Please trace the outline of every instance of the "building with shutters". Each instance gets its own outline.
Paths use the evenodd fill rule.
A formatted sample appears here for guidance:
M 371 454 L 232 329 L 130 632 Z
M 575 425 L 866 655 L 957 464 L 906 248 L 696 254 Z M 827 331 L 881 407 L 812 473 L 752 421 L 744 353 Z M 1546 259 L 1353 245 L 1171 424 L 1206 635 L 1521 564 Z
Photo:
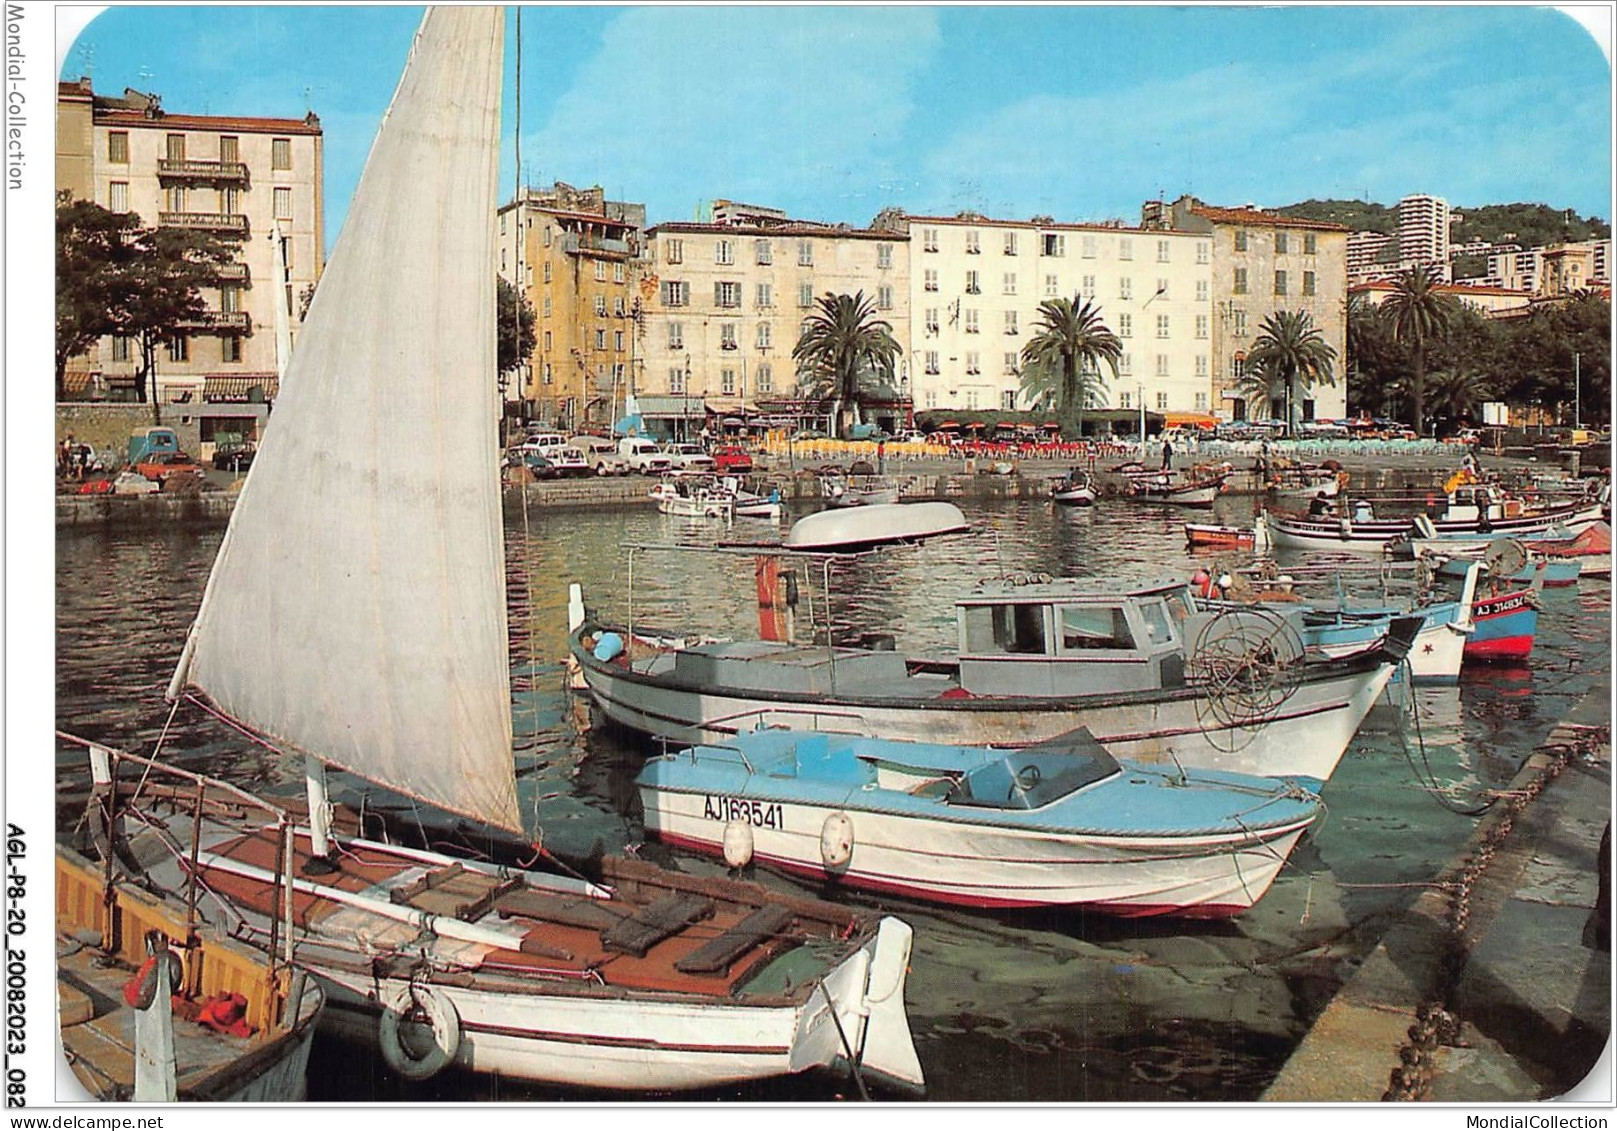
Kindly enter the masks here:
M 139 216 L 143 225 L 205 230 L 242 237 L 240 253 L 205 294 L 208 311 L 164 346 L 157 358 L 157 392 L 164 402 L 186 405 L 218 405 L 219 436 L 204 417 L 201 438 L 205 456 L 214 443 L 253 437 L 252 419 L 275 394 L 279 375 L 275 338 L 276 303 L 284 307 L 295 346 L 302 309 L 324 266 L 323 133 L 313 112 L 300 119 L 169 113 L 158 96 L 127 89 L 120 98 L 95 94 L 88 79 L 57 84 L 57 192 Z M 130 339 L 109 337 L 68 365 L 68 396 L 76 400 L 135 400 L 140 350 Z M 278 287 L 277 258 L 284 260 L 289 283 Z
M 606 430 L 618 419 L 631 389 L 645 306 L 641 291 L 644 205 L 607 201 L 600 186 L 582 190 L 558 181 L 550 189 L 528 189 L 498 210 L 499 275 L 519 288 L 535 312 L 535 347 L 528 361 L 514 374 L 502 375 L 508 404 L 515 402 L 514 414 L 561 431 Z
M 635 381 L 638 393 L 698 399 L 720 417 L 747 420 L 804 395 L 792 355 L 805 319 L 814 312 L 816 299 L 828 293 L 865 293 L 902 349 L 894 388 L 876 392 L 891 405 L 904 401 L 913 374 L 904 361 L 910 357 L 910 243 L 902 233 L 828 225 L 793 219 L 776 210 L 718 201 L 710 223 L 662 223 L 647 230 L 648 261 L 643 282 L 644 352 Z M 703 425 L 692 418 L 686 432 Z

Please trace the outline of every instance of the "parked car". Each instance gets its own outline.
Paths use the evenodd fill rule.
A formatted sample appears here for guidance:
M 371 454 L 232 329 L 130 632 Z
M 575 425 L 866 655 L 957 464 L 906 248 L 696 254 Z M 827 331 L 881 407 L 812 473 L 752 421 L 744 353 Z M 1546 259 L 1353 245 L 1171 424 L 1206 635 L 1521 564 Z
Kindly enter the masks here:
M 568 445 L 570 441 L 567 437 L 559 433 L 549 432 L 535 432 L 528 435 L 521 444 L 523 448 L 536 451 L 548 458 L 553 451 Z
M 717 468 L 714 459 L 706 453 L 699 444 L 688 443 L 672 443 L 665 445 L 663 450 L 668 457 L 673 470 L 684 472 L 711 473 Z
M 546 455 L 559 476 L 587 476 L 593 471 L 583 449 L 570 444 L 556 449 Z
M 246 472 L 251 466 L 256 454 L 256 449 L 250 444 L 234 444 L 232 445 L 221 445 L 215 449 L 212 459 L 212 465 L 216 470 L 229 471 L 239 473 Z
M 548 458 L 536 450 L 519 446 L 509 449 L 501 467 L 507 470 L 524 467 L 537 479 L 556 479 L 559 473 Z
M 609 439 L 603 437 L 576 436 L 571 443 L 582 451 L 597 476 L 622 475 L 629 475 L 630 467 L 628 461 L 619 453 L 617 445 Z
M 628 437 L 619 442 L 619 453 L 624 457 L 632 471 L 645 475 L 663 475 L 672 469 L 672 463 L 668 455 L 654 441 L 639 437 Z
M 194 458 L 182 451 L 149 453 L 134 465 L 134 471 L 164 487 L 176 477 L 194 476 L 199 478 L 204 471 Z
M 718 472 L 748 474 L 754 470 L 754 462 L 750 453 L 744 448 L 732 445 L 718 447 L 714 452 L 712 458 Z
M 894 438 L 894 441 L 900 443 L 923 443 L 927 442 L 927 437 L 925 433 L 918 431 L 911 430 L 898 433 Z

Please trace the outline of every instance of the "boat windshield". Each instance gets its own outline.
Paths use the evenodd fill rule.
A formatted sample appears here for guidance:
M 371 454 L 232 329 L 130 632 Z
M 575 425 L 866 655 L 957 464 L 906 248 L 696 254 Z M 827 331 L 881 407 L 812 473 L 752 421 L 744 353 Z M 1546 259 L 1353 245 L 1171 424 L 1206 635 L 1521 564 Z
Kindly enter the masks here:
M 946 799 L 948 804 L 999 809 L 1039 809 L 1086 786 L 1120 772 L 1118 764 L 1103 748 L 1091 741 L 1080 748 L 1052 749 L 1048 744 L 1009 754 L 1004 758 L 975 767 L 958 782 Z

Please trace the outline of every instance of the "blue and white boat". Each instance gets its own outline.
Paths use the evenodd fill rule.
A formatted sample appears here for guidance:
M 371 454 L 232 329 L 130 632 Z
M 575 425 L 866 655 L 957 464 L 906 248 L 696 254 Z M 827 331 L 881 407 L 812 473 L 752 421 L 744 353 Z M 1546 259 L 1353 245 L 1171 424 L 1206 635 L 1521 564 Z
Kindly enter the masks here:
M 638 779 L 648 833 L 674 845 L 722 856 L 735 868 L 752 862 L 816 880 L 976 908 L 1079 906 L 1126 916 L 1172 915 L 1213 918 L 1239 915 L 1267 891 L 1297 842 L 1322 809 L 1317 796 L 1293 782 L 1210 770 L 1194 771 L 1117 761 L 1085 730 L 1017 750 L 887 740 L 837 733 L 768 727 L 649 760 Z

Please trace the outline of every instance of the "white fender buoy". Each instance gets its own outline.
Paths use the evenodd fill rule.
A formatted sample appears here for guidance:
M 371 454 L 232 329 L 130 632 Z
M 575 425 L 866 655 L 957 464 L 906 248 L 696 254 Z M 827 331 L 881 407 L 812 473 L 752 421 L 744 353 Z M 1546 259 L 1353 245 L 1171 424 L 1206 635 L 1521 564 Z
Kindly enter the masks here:
M 460 1020 L 453 1003 L 439 990 L 427 984 L 410 983 L 384 991 L 378 1036 L 383 1059 L 393 1071 L 409 1080 L 425 1080 L 435 1075 L 454 1060 L 461 1040 Z M 419 1012 L 424 1015 L 431 1031 L 432 1043 L 423 1053 L 407 1045 L 401 1040 L 400 1026 Z
M 829 815 L 822 826 L 820 845 L 822 860 L 826 868 L 834 871 L 844 869 L 850 861 L 854 843 L 854 832 L 852 822 L 846 813 L 838 811 Z
M 744 821 L 730 820 L 724 827 L 722 840 L 723 858 L 729 867 L 737 869 L 744 867 L 752 860 L 754 849 L 754 837 L 751 825 Z

